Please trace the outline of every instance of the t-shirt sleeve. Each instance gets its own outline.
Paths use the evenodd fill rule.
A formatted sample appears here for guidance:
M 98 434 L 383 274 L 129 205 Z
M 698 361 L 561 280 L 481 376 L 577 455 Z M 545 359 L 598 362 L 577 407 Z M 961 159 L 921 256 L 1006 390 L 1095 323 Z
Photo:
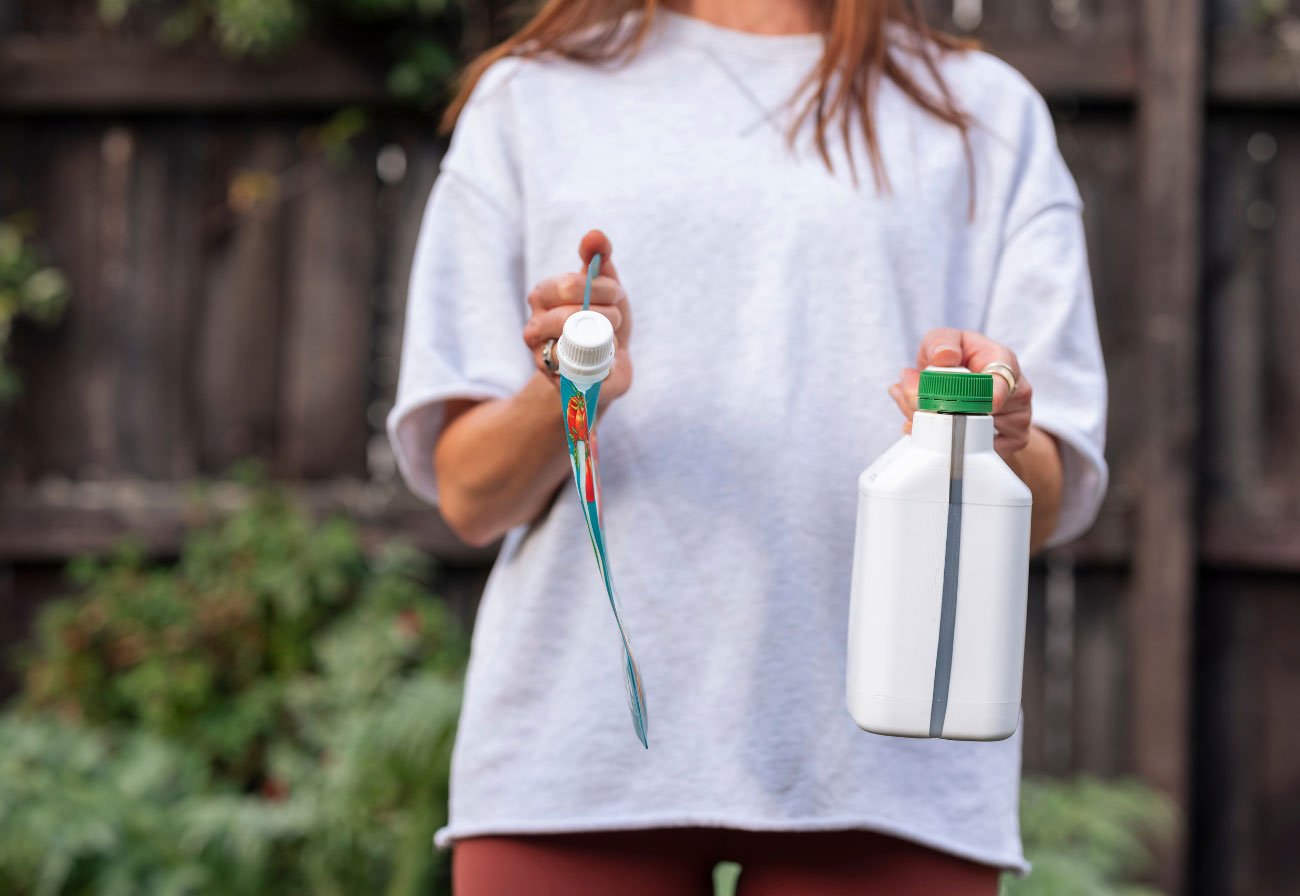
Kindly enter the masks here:
M 443 426 L 445 404 L 452 399 L 482 400 L 508 397 L 521 389 L 533 372 L 533 362 L 521 338 L 526 308 L 519 196 L 499 76 L 484 79 L 463 114 L 430 197 L 420 231 L 411 274 L 396 402 L 387 420 L 388 433 L 400 471 L 414 494 L 437 504 L 437 489 L 432 460 L 434 446 Z
M 1060 544 L 1081 535 L 1094 522 L 1107 486 L 1108 470 L 1104 455 L 1107 402 L 1107 384 L 1096 319 L 1079 196 L 1073 180 L 1059 154 L 1052 123 L 1045 105 L 1035 94 L 1030 124 L 1022 140 L 1019 176 L 1007 212 L 999 264 L 994 280 L 985 330 L 987 335 L 1013 349 L 1033 389 L 1033 423 L 1058 439 L 1064 468 L 1062 504 L 1056 530 L 1047 544 Z

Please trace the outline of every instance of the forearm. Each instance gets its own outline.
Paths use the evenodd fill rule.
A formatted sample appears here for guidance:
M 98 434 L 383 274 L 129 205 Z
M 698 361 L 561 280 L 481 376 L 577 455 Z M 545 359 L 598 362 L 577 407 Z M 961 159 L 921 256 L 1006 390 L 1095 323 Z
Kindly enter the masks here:
M 533 520 L 544 510 L 569 473 L 556 386 L 538 373 L 513 397 L 479 403 L 457 414 L 448 424 L 437 443 L 432 460 L 438 483 L 439 503 L 444 519 L 465 542 L 478 545 L 491 543 L 513 527 Z
M 1012 469 L 1029 487 L 1034 497 L 1031 520 L 1031 554 L 1040 550 L 1055 529 L 1062 499 L 1063 471 L 1059 449 L 1053 437 L 1037 427 L 1031 427 L 1028 445 L 1010 457 L 1008 463 Z

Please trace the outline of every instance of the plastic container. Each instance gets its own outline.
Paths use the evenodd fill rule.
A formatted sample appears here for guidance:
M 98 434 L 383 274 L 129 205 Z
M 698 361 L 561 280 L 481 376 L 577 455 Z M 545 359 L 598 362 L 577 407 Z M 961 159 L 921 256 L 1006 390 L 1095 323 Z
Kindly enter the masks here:
M 1019 721 L 1024 645 L 1031 502 L 1030 491 L 993 449 L 992 376 L 958 369 L 923 370 L 912 431 L 861 473 L 851 597 L 847 671 L 847 706 L 858 727 L 877 734 L 968 740 L 1001 740 L 1013 734 Z

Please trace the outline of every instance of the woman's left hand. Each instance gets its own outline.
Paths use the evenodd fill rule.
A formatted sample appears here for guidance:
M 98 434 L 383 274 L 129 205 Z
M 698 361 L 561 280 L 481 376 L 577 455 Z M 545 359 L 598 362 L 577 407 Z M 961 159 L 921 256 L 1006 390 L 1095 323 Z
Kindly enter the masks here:
M 959 365 L 979 373 L 992 362 L 1000 362 L 1011 367 L 1016 384 L 1014 391 L 1009 388 L 1002 376 L 993 375 L 994 389 L 992 407 L 996 432 L 994 448 L 1005 461 L 1029 445 L 1032 414 L 1032 387 L 1023 375 L 1014 352 L 980 333 L 940 327 L 930 331 L 923 339 L 918 352 L 916 367 L 902 369 L 899 381 L 890 387 L 889 392 L 905 415 L 904 432 L 910 432 L 912 417 L 916 410 L 920 371 L 929 366 L 953 367 Z

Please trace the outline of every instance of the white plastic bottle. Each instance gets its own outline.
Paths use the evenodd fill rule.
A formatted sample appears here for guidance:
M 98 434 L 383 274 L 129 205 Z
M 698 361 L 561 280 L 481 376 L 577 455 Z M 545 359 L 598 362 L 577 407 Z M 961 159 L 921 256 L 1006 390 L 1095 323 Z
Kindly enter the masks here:
M 992 376 L 958 369 L 923 370 L 911 435 L 894 445 L 861 474 L 849 624 L 847 705 L 860 728 L 878 734 L 970 740 L 1000 740 L 1014 733 L 1019 720 L 1024 643 L 1031 502 L 1030 491 L 993 450 Z

